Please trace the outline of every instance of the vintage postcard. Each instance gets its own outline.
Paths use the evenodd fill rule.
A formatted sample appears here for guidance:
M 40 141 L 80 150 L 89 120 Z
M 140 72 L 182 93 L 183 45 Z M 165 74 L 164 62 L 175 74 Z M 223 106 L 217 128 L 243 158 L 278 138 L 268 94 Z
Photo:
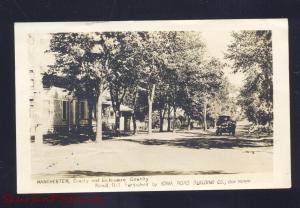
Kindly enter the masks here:
M 288 55 L 288 19 L 259 19 L 255 20 L 214 20 L 166 21 L 85 22 L 15 23 L 16 101 L 17 180 L 17 193 L 103 192 L 241 189 L 291 188 L 290 150 L 289 70 Z

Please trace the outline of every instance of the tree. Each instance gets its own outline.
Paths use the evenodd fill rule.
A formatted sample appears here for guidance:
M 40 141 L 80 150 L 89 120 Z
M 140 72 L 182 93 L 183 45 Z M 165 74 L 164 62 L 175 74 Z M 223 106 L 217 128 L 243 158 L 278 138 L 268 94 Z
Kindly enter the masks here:
M 163 36 L 163 32 L 140 32 L 139 34 L 142 39 L 141 56 L 142 58 L 140 62 L 139 67 L 141 70 L 141 79 L 140 83 L 142 88 L 146 89 L 147 93 L 148 101 L 148 134 L 152 134 L 152 111 L 155 93 L 157 85 L 160 80 L 161 70 L 165 69 L 164 68 L 165 47 L 165 40 Z
M 166 43 L 167 43 L 166 49 L 168 52 L 166 58 L 166 70 L 162 71 L 166 73 L 164 77 L 162 75 L 165 88 L 165 98 L 169 98 L 170 107 L 172 105 L 174 114 L 173 118 L 175 124 L 176 116 L 176 108 L 179 107 L 183 109 L 188 119 L 188 129 L 190 129 L 191 118 L 198 118 L 202 117 L 204 122 L 204 128 L 206 129 L 206 123 L 207 107 L 210 97 L 214 96 L 221 88 L 223 78 L 223 64 L 218 60 L 214 58 L 208 59 L 206 58 L 205 49 L 205 45 L 202 41 L 201 34 L 194 32 L 172 32 L 167 35 Z M 172 131 L 176 131 L 174 127 Z
M 204 126 L 205 131 L 207 128 L 207 115 L 210 115 L 215 114 L 211 117 L 215 120 L 213 121 L 216 122 L 217 113 L 218 111 L 222 111 L 222 107 L 221 109 L 220 106 L 225 105 L 224 104 L 228 98 L 226 95 L 228 96 L 229 95 L 228 88 L 229 83 L 224 74 L 223 72 L 224 64 L 220 62 L 221 61 L 215 58 L 211 58 L 207 64 L 207 68 L 209 72 L 207 79 L 206 87 L 204 87 L 206 96 L 205 102 L 203 104 L 204 114 L 203 112 Z
M 190 80 L 189 76 L 193 77 L 193 83 L 192 85 L 188 82 L 185 83 L 191 86 L 191 88 L 186 90 L 186 95 L 188 95 L 184 103 L 184 108 L 188 116 L 188 120 L 192 116 L 197 117 L 203 121 L 203 127 L 205 131 L 207 128 L 207 123 L 208 105 L 210 101 L 222 88 L 222 83 L 224 78 L 222 70 L 223 65 L 218 59 L 213 58 L 202 60 L 201 65 L 200 63 L 195 66 L 197 70 L 184 73 L 187 75 L 189 75 L 186 80 Z
M 157 86 L 154 103 L 154 109 L 159 111 L 160 129 L 161 133 L 163 130 L 163 122 L 166 114 L 167 112 L 168 123 L 168 127 L 167 131 L 170 131 L 171 127 L 171 107 L 173 107 L 173 113 L 174 111 L 174 107 L 177 102 L 178 94 L 178 88 L 175 88 L 175 85 L 178 85 L 178 75 L 176 70 L 168 68 L 165 65 L 166 69 L 162 70 L 161 79 Z M 174 120 L 174 115 L 173 118 Z
M 111 69 L 111 63 L 113 59 L 114 49 L 116 43 L 113 37 L 113 33 L 54 33 L 50 41 L 50 48 L 48 52 L 54 53 L 55 59 L 55 63 L 49 67 L 49 70 L 44 75 L 45 79 L 52 85 L 55 85 L 66 89 L 71 93 L 81 99 L 87 99 L 89 103 L 97 104 L 96 141 L 99 142 L 102 140 L 102 100 L 104 90 L 107 88 L 107 77 L 110 73 Z M 91 126 L 91 115 L 90 113 L 89 123 Z M 94 105 L 89 104 L 89 108 Z M 91 108 L 88 112 L 92 112 Z
M 107 79 L 111 98 L 112 104 L 115 114 L 115 130 L 118 134 L 120 126 L 120 106 L 124 101 L 125 95 L 129 92 L 130 88 L 137 88 L 139 79 L 138 60 L 141 60 L 138 56 L 141 44 L 139 35 L 135 32 L 114 32 L 114 38 L 117 43 L 114 49 L 113 59 L 111 69 Z M 134 91 L 134 96 L 136 96 L 137 91 Z
M 180 76 L 179 82 L 180 88 L 178 94 L 178 106 L 179 106 L 184 110 L 187 117 L 188 122 L 187 126 L 190 131 L 191 119 L 195 119 L 200 116 L 199 115 L 199 110 L 198 106 L 195 101 L 195 97 L 198 92 L 199 94 L 199 90 L 198 87 L 199 81 L 198 79 L 201 74 L 203 69 L 202 68 L 203 63 L 199 62 L 199 63 L 190 64 L 193 62 L 189 62 L 189 64 L 184 67 Z
M 197 32 L 189 32 L 177 31 L 169 34 L 167 45 L 168 45 L 167 49 L 170 55 L 166 57 L 167 62 L 168 72 L 166 78 L 166 82 L 168 83 L 169 93 L 169 110 L 172 105 L 174 114 L 173 117 L 173 132 L 175 132 L 176 110 L 178 107 L 182 107 L 190 118 L 191 113 L 193 108 L 191 104 L 192 101 L 191 94 L 198 88 L 194 85 L 197 83 L 195 74 L 200 73 L 203 63 L 205 46 L 201 38 L 201 35 Z
M 228 77 L 223 77 L 221 85 L 218 91 L 212 95 L 209 101 L 207 112 L 208 112 L 208 116 L 213 119 L 214 123 L 214 127 L 216 127 L 217 118 L 221 115 L 228 115 L 232 116 L 233 119 L 238 119 L 240 115 L 240 108 L 237 102 L 236 93 L 234 93 L 238 90 L 232 85 L 230 83 L 227 78 Z
M 232 65 L 234 73 L 242 72 L 245 76 L 245 83 L 240 93 L 240 103 L 249 121 L 253 122 L 256 125 L 263 125 L 267 124 L 271 127 L 273 120 L 273 84 L 272 79 L 273 75 L 272 62 L 272 35 L 271 31 L 243 31 L 232 33 L 233 41 L 228 46 L 227 53 L 225 57 L 232 62 Z

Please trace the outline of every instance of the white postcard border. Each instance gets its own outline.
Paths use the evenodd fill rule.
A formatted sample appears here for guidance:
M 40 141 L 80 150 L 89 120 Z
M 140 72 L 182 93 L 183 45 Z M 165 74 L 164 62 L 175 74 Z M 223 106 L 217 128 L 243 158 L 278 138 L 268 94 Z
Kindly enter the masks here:
M 17 166 L 17 193 L 43 193 L 76 192 L 103 192 L 126 191 L 148 191 L 191 190 L 234 189 L 252 189 L 287 188 L 291 188 L 290 143 L 289 73 L 288 44 L 288 23 L 287 19 L 265 19 L 245 20 L 197 20 L 175 21 L 141 21 L 111 22 L 66 22 L 44 23 L 15 23 L 15 57 L 16 105 L 16 132 Z M 190 30 L 200 31 L 207 30 L 211 31 L 234 30 L 272 30 L 273 46 L 274 100 L 274 130 L 273 175 L 250 174 L 244 175 L 240 174 L 236 175 L 190 176 L 146 176 L 151 182 L 166 180 L 171 180 L 175 183 L 179 180 L 213 180 L 217 183 L 218 180 L 237 180 L 239 177 L 242 181 L 248 179 L 252 182 L 245 184 L 227 184 L 222 186 L 218 184 L 210 185 L 192 185 L 186 186 L 178 185 L 142 188 L 136 187 L 134 189 L 124 188 L 115 188 L 103 189 L 82 183 L 69 185 L 63 184 L 57 184 L 37 185 L 35 181 L 31 179 L 31 156 L 29 136 L 30 123 L 29 114 L 29 80 L 28 69 L 29 65 L 27 57 L 28 50 L 27 43 L 27 37 L 29 33 L 82 32 L 107 31 L 159 31 L 172 31 L 177 30 L 192 31 Z

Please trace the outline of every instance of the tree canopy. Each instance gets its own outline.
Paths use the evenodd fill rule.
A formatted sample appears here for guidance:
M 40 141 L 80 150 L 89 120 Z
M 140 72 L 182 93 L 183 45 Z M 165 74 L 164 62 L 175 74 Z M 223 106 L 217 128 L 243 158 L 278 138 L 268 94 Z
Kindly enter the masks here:
M 250 121 L 257 125 L 263 125 L 267 124 L 272 125 L 273 119 L 273 83 L 272 79 L 273 75 L 272 46 L 272 35 L 271 31 L 244 31 L 232 33 L 233 41 L 228 46 L 228 50 L 226 56 L 227 59 L 231 60 L 234 73 L 243 73 L 245 76 L 244 84 L 240 93 L 240 99 L 239 101 L 249 121 Z
M 227 90 L 223 72 L 224 65 L 217 59 L 206 56 L 206 47 L 199 32 L 185 31 L 156 31 L 152 32 L 105 32 L 83 33 L 56 33 L 52 35 L 48 52 L 54 54 L 55 61 L 44 75 L 44 84 L 61 87 L 66 89 L 80 99 L 88 100 L 90 109 L 97 105 L 97 129 L 96 140 L 101 141 L 102 123 L 102 102 L 104 90 L 110 93 L 110 100 L 116 116 L 116 131 L 118 131 L 120 119 L 120 104 L 130 105 L 134 110 L 134 116 L 143 117 L 140 113 L 146 113 L 145 108 L 148 112 L 148 127 L 149 135 L 152 131 L 152 109 L 161 111 L 161 118 L 164 119 L 165 113 L 168 109 L 168 118 L 172 107 L 174 123 L 176 118 L 176 109 L 181 108 L 190 119 L 197 119 L 204 118 L 217 108 L 209 107 L 208 103 L 216 100 Z M 236 71 L 242 68 L 242 63 L 236 63 Z M 231 59 L 236 59 L 236 55 L 227 57 Z M 90 114 L 89 121 L 90 126 L 92 118 Z M 215 102 L 215 106 L 221 103 Z M 231 50 L 235 51 L 233 45 Z

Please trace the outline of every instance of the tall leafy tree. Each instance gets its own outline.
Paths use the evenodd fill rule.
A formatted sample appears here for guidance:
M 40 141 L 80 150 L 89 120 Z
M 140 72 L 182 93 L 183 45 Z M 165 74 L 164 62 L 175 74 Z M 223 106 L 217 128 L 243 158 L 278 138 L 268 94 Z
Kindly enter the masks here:
M 112 62 L 111 66 L 111 70 L 109 74 L 107 79 L 113 108 L 115 112 L 115 128 L 116 132 L 119 132 L 120 124 L 120 107 L 123 102 L 126 95 L 132 88 L 137 88 L 139 80 L 138 63 L 140 59 L 139 55 L 141 44 L 140 40 L 140 36 L 135 32 L 114 32 L 114 38 L 117 43 L 115 46 L 115 51 Z M 133 92 L 135 97 L 136 92 Z
M 239 115 L 240 111 L 240 107 L 238 104 L 236 95 L 237 89 L 232 85 L 230 83 L 227 78 L 228 77 L 223 77 L 219 90 L 210 97 L 207 111 L 210 118 L 213 119 L 214 123 L 214 127 L 216 126 L 217 118 L 221 115 L 229 115 L 233 117 L 233 119 L 237 119 L 241 116 Z
M 155 95 L 155 91 L 158 83 L 160 82 L 161 72 L 164 68 L 165 50 L 165 40 L 162 32 L 140 32 L 139 34 L 142 39 L 142 45 L 141 56 L 142 58 L 139 65 L 141 70 L 141 87 L 147 91 L 148 103 L 148 134 L 152 134 L 152 112 L 154 99 Z
M 66 89 L 71 93 L 81 99 L 88 99 L 90 111 L 89 119 L 89 123 L 91 126 L 91 111 L 93 105 L 97 104 L 96 141 L 98 142 L 102 140 L 102 102 L 104 90 L 107 88 L 107 78 L 111 71 L 111 65 L 114 57 L 116 41 L 114 40 L 113 33 L 54 33 L 50 41 L 50 48 L 48 52 L 54 53 L 55 59 L 55 63 L 49 67 L 49 70 L 44 75 L 44 79 L 48 84 L 58 86 Z
M 271 31 L 265 31 L 244 31 L 232 33 L 233 41 L 228 46 L 226 58 L 232 61 L 232 66 L 235 74 L 239 72 L 245 74 L 245 83 L 240 94 L 240 103 L 249 121 L 250 121 L 257 125 L 262 125 L 269 124 L 271 127 L 273 120 L 273 72 L 272 63 L 273 65 L 272 56 L 272 35 Z
M 201 85 L 202 89 L 200 92 L 200 96 L 201 94 L 204 98 L 201 103 L 203 107 L 203 120 L 204 130 L 207 130 L 207 122 L 208 106 L 210 102 L 213 98 L 217 96 L 218 93 L 223 90 L 224 76 L 223 70 L 222 70 L 224 66 L 219 60 L 215 58 L 211 58 L 208 62 L 205 67 L 204 79 L 202 80 L 201 81 Z
M 171 108 L 172 106 L 174 111 L 174 103 L 179 101 L 178 100 L 178 88 L 175 88 L 175 85 L 178 85 L 178 75 L 176 70 L 168 68 L 165 65 L 166 69 L 162 70 L 161 79 L 159 83 L 157 85 L 157 90 L 156 90 L 154 103 L 153 105 L 155 110 L 158 110 L 159 114 L 160 131 L 163 131 L 163 125 L 164 119 L 167 113 L 168 123 L 168 129 L 166 130 L 170 131 L 171 127 Z
M 202 119 L 204 129 L 207 130 L 207 121 L 208 107 L 212 100 L 222 89 L 222 83 L 224 79 L 224 75 L 222 71 L 223 65 L 218 59 L 212 58 L 208 59 L 203 55 L 202 59 L 198 59 L 197 61 L 190 61 L 180 77 L 181 84 L 181 104 L 180 106 L 184 109 L 187 116 L 188 122 L 188 130 L 190 127 L 190 119 Z
M 169 107 L 172 106 L 174 115 L 173 116 L 173 124 L 175 124 L 176 118 L 176 109 L 181 106 L 189 116 L 192 108 L 191 103 L 192 98 L 191 95 L 196 88 L 195 84 L 196 78 L 195 74 L 200 73 L 204 60 L 204 54 L 205 46 L 201 38 L 201 36 L 198 32 L 186 31 L 176 31 L 172 32 L 168 35 L 167 47 L 166 48 L 168 51 L 167 61 L 168 73 L 166 77 L 166 83 L 168 83 L 169 93 Z M 173 125 L 173 132 L 175 132 L 175 125 Z

